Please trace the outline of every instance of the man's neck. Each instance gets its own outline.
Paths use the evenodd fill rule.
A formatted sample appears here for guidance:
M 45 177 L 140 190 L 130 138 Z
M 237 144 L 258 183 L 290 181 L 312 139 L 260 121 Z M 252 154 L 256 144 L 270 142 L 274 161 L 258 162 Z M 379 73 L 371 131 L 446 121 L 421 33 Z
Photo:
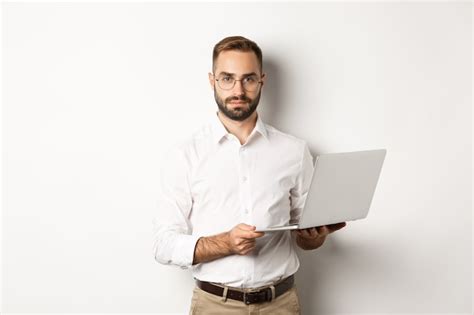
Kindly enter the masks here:
M 246 143 L 247 139 L 255 127 L 257 119 L 257 110 L 250 116 L 246 119 L 242 121 L 236 121 L 231 119 L 226 116 L 219 110 L 218 115 L 220 120 L 226 128 L 228 132 L 236 136 L 239 140 L 241 144 Z

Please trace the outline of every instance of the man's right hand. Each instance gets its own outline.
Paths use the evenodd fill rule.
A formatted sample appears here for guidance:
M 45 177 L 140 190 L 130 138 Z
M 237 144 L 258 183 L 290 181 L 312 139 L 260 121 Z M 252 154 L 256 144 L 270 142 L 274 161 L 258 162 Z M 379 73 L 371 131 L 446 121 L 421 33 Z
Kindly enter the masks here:
M 237 225 L 228 232 L 229 241 L 228 239 L 229 250 L 232 254 L 245 255 L 252 251 L 256 245 L 256 238 L 264 236 L 264 232 L 255 232 L 256 227 L 242 223 Z
M 236 226 L 229 231 L 221 233 L 217 235 L 199 238 L 196 245 L 193 260 L 193 264 L 207 262 L 227 256 L 236 254 L 239 255 L 245 255 L 251 252 L 255 248 L 256 242 L 256 238 L 262 237 L 265 233 L 261 232 L 255 232 L 256 227 L 241 223 Z

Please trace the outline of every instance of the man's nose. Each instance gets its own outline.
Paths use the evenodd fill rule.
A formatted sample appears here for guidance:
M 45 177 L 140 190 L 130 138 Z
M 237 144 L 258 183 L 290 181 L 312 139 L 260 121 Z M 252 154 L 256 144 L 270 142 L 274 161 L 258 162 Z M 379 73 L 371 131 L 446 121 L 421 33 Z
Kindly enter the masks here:
M 244 91 L 243 85 L 241 80 L 236 80 L 235 83 L 233 90 L 234 94 L 239 95 L 240 95 L 244 94 L 245 90 Z

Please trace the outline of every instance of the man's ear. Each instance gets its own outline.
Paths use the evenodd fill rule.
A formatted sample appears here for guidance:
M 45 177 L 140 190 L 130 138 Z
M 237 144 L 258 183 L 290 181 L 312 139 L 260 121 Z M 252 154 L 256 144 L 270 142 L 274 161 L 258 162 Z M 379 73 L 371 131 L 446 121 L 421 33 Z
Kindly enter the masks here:
M 266 75 L 264 72 L 261 77 L 262 84 L 261 82 L 262 86 L 265 84 L 266 77 Z
M 214 89 L 215 82 L 214 77 L 214 76 L 210 71 L 208 74 L 209 82 L 211 86 L 212 89 Z

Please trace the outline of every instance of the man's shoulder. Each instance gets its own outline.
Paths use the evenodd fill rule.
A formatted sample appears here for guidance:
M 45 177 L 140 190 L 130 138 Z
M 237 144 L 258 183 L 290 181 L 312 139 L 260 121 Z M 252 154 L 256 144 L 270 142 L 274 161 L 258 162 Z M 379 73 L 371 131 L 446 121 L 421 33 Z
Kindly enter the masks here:
M 264 124 L 267 132 L 269 139 L 273 141 L 283 142 L 286 144 L 294 145 L 300 147 L 304 147 L 307 143 L 307 141 L 303 139 L 286 132 L 283 131 L 273 126 L 266 123 Z
M 171 146 L 169 150 L 169 154 L 173 156 L 189 156 L 196 153 L 206 143 L 212 135 L 212 127 L 210 123 L 206 123 L 201 125 L 187 136 L 178 140 L 175 144 Z

